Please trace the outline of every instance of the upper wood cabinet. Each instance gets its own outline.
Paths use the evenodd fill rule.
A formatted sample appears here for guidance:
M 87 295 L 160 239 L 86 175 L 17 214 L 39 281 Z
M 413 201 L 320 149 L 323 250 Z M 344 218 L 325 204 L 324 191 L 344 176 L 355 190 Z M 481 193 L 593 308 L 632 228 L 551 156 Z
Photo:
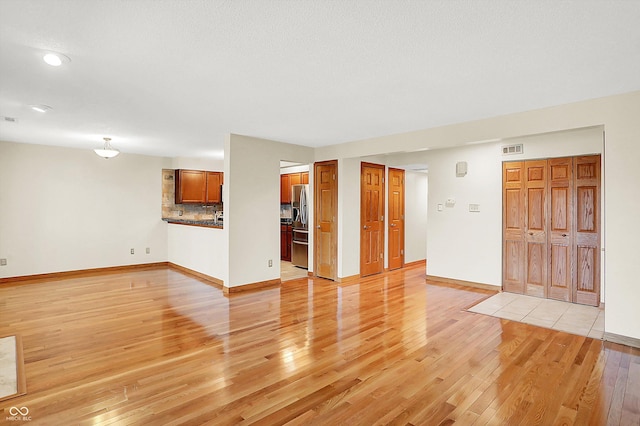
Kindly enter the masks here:
M 290 174 L 284 174 L 280 176 L 281 181 L 280 198 L 281 204 L 287 204 L 291 202 L 291 181 Z
M 303 172 L 297 173 L 281 174 L 281 193 L 280 197 L 281 201 L 281 204 L 287 204 L 291 202 L 292 192 L 291 186 L 296 185 L 309 183 L 309 172 Z
M 302 181 L 301 177 L 301 173 L 293 173 L 289 175 L 290 177 L 290 184 L 291 186 L 296 185 L 300 185 Z
M 175 176 L 175 204 L 192 203 L 204 203 L 206 194 L 206 171 L 190 170 L 185 170 L 181 169 L 176 171 Z
M 216 204 L 222 202 L 221 193 L 221 185 L 223 182 L 223 173 L 207 171 L 178 169 L 175 173 L 175 204 Z
M 222 203 L 222 199 L 221 186 L 223 182 L 223 172 L 206 172 L 207 180 L 206 200 L 204 201 L 208 204 L 215 204 Z

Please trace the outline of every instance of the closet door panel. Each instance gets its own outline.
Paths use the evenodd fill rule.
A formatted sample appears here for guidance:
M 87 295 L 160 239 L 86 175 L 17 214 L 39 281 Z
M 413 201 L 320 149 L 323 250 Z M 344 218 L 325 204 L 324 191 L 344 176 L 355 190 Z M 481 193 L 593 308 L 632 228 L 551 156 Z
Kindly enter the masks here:
M 547 246 L 547 204 L 546 197 L 547 175 L 547 160 L 535 160 L 524 162 L 526 191 L 525 206 L 526 213 L 525 220 L 525 266 L 526 270 L 525 279 L 525 294 L 540 297 L 547 297 L 547 274 L 548 269 Z
M 548 160 L 549 166 L 549 216 L 550 220 L 549 227 L 549 260 L 550 264 L 548 282 L 548 298 L 565 301 L 571 301 L 572 295 L 572 285 L 573 269 L 572 263 L 573 193 L 573 163 L 572 158 L 559 158 Z
M 524 294 L 525 270 L 524 224 L 525 210 L 524 174 L 523 162 L 505 162 L 503 166 L 503 291 Z
M 574 166 L 575 182 L 575 205 L 576 209 L 575 222 L 575 239 L 574 246 L 576 269 L 574 276 L 573 300 L 578 303 L 598 306 L 600 302 L 600 172 L 600 155 L 576 157 Z

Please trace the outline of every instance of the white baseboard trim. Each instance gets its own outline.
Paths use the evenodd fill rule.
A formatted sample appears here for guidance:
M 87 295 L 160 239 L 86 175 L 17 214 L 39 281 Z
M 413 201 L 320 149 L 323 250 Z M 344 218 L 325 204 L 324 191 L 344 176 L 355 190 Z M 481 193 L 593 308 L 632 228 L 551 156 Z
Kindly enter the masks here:
M 616 334 L 608 332 L 604 332 L 604 340 L 637 348 L 640 348 L 640 339 L 638 339 L 626 336 Z

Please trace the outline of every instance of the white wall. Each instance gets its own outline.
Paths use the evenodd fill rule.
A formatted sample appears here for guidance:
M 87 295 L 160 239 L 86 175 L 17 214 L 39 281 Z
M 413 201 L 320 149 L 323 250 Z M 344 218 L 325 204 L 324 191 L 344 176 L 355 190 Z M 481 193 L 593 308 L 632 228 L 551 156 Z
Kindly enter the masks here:
M 99 157 L 90 149 L 85 150 L 26 144 L 0 142 L 0 258 L 8 258 L 8 265 L 0 267 L 0 277 L 7 277 L 167 261 L 167 243 L 166 224 L 161 221 L 161 173 L 171 162 L 166 158 L 124 154 L 108 161 Z M 151 254 L 145 254 L 145 247 L 151 248 Z M 130 248 L 135 248 L 135 255 L 130 254 Z
M 428 174 L 406 170 L 405 176 L 405 263 L 426 259 L 427 233 L 427 210 L 428 188 Z
M 527 136 L 508 139 L 497 143 L 496 151 L 502 161 L 516 161 L 534 159 L 538 159 L 573 156 L 577 155 L 600 154 L 603 152 L 603 148 L 604 130 L 602 126 L 595 126 L 579 129 L 575 129 L 544 134 Z M 522 154 L 506 155 L 501 155 L 501 145 L 523 144 L 524 150 Z
M 226 283 L 228 278 L 228 248 L 227 233 L 222 229 L 188 226 L 173 224 L 168 224 L 168 261 L 187 268 L 221 280 Z
M 228 254 L 229 258 L 228 277 L 224 286 L 231 287 L 276 279 L 280 278 L 280 159 L 310 164 L 313 160 L 313 149 L 306 147 L 233 134 L 227 136 L 225 143 L 225 192 L 224 196 L 225 222 L 224 232 L 228 232 Z M 268 262 L 271 258 L 273 266 L 269 267 Z
M 224 160 L 215 158 L 206 158 L 184 157 L 176 157 L 171 159 L 171 169 L 187 169 L 196 170 L 219 171 L 224 171 Z
M 640 92 L 634 92 L 633 96 L 627 95 L 622 98 L 630 102 L 614 102 L 608 106 L 609 117 L 605 120 L 605 208 L 605 273 L 606 287 L 605 332 L 640 339 L 640 289 L 637 284 L 640 273 L 637 244 L 640 239 L 640 228 L 633 225 L 637 220 L 640 208 L 640 168 L 637 164 L 640 154 Z
M 227 238 L 229 234 L 220 229 L 169 224 L 167 237 L 168 255 L 168 261 L 195 271 L 226 282 L 228 278 L 228 243 Z M 216 171 L 224 171 L 224 160 L 213 158 L 176 157 L 171 159 L 171 169 L 186 169 Z
M 286 174 L 302 172 L 308 172 L 312 169 L 310 164 L 303 164 L 305 165 L 300 165 L 281 168 L 280 170 L 280 174 Z
M 338 257 L 337 274 L 339 278 L 344 278 L 359 274 L 360 270 L 360 190 L 361 158 L 346 158 L 338 160 Z
M 501 165 L 495 146 L 474 145 L 468 147 L 430 151 L 427 159 L 429 170 L 429 188 L 427 238 L 427 274 L 432 275 L 499 286 L 501 285 L 501 219 L 502 215 L 501 198 Z M 455 169 L 457 161 L 468 161 L 468 174 L 464 177 L 456 177 Z M 469 203 L 480 204 L 480 213 L 470 213 L 468 207 Z M 455 204 L 450 205 L 445 204 L 449 198 L 455 200 Z M 443 211 L 437 211 L 438 203 L 443 205 Z

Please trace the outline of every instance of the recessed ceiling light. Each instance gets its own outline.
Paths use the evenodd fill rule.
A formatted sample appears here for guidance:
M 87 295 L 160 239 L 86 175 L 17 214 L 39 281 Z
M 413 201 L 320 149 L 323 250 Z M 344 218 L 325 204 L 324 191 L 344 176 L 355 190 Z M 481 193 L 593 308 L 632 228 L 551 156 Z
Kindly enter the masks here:
M 30 108 L 35 111 L 39 112 L 44 113 L 52 109 L 53 108 L 47 105 L 30 105 Z
M 66 63 L 70 62 L 70 58 L 64 55 L 59 53 L 49 52 L 43 56 L 44 61 L 48 64 L 52 66 L 58 67 L 64 63 Z

